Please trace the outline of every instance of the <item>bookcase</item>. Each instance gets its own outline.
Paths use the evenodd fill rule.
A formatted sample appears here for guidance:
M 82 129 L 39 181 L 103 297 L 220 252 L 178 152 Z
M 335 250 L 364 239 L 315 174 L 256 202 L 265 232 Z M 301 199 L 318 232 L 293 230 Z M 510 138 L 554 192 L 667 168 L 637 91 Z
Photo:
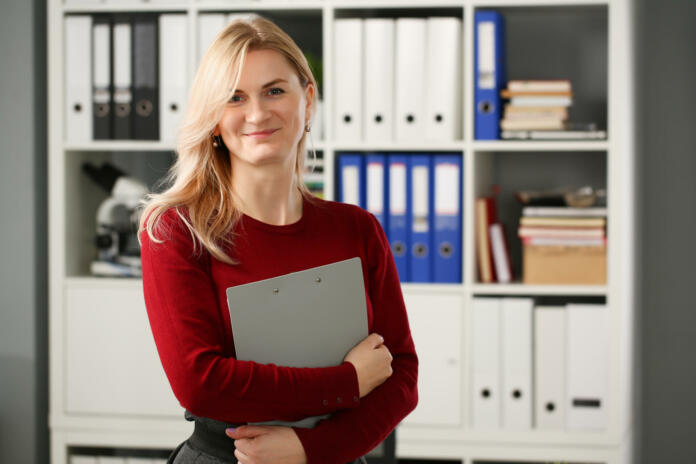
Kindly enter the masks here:
M 317 53 L 323 59 L 322 96 L 323 137 L 314 139 L 321 170 L 324 197 L 335 198 L 336 156 L 343 152 L 441 152 L 461 154 L 463 167 L 462 282 L 455 284 L 403 283 L 403 292 L 420 361 L 419 406 L 397 429 L 397 456 L 402 459 L 447 460 L 470 464 L 476 462 L 553 462 L 620 464 L 632 462 L 633 424 L 632 420 L 634 329 L 634 184 L 631 9 L 630 0 L 378 0 L 256 0 L 81 1 L 48 0 L 49 99 L 50 399 L 51 463 L 62 464 L 85 454 L 162 458 L 192 431 L 169 387 L 157 357 L 145 311 L 140 279 L 90 277 L 97 207 L 108 196 L 81 173 L 81 163 L 110 161 L 154 189 L 174 159 L 174 143 L 165 141 L 108 140 L 75 142 L 65 140 L 65 18 L 74 15 L 149 13 L 180 13 L 188 19 L 187 77 L 190 82 L 196 67 L 198 17 L 209 13 L 256 12 L 273 19 L 295 38 L 301 48 Z M 607 411 L 606 427 L 597 431 L 478 429 L 472 424 L 472 303 L 479 297 L 530 297 L 554 304 L 592 302 L 606 305 L 609 333 Z M 331 70 L 341 57 L 333 55 L 335 18 L 455 16 L 462 20 L 461 139 L 429 142 L 338 142 L 333 137 L 332 116 L 337 95 Z M 515 190 L 588 183 L 607 188 L 607 233 L 609 240 L 606 286 L 567 285 L 482 284 L 477 278 L 473 205 L 476 197 L 487 193 L 491 184 L 501 185 L 499 213 L 508 228 L 515 273 L 519 276 L 520 244 L 513 236 L 519 211 L 512 194 Z M 500 11 L 506 18 L 508 78 L 571 78 L 577 97 L 572 111 L 581 119 L 592 119 L 608 132 L 606 141 L 483 141 L 474 139 L 474 11 L 485 9 Z

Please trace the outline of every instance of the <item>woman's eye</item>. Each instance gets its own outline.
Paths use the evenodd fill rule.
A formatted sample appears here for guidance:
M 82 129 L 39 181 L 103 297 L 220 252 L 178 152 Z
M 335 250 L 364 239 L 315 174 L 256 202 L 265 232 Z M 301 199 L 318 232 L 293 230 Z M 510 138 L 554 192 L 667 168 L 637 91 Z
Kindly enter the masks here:
M 273 95 L 279 95 L 285 92 L 284 91 L 284 90 L 280 88 L 273 88 L 268 91 Z
M 229 102 L 232 103 L 241 102 L 243 97 L 240 95 L 234 95 L 230 98 Z

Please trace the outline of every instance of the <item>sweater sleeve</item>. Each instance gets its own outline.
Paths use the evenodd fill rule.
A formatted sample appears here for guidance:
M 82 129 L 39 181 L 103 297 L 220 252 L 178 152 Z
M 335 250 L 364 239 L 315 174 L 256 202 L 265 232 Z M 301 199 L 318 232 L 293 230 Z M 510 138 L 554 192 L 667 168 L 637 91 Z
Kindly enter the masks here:
M 162 234 L 154 235 L 164 243 L 152 242 L 145 230 L 141 235 L 141 249 L 144 295 L 148 316 L 160 359 L 173 391 L 181 405 L 195 415 L 228 422 L 245 422 L 275 420 L 297 420 L 306 416 L 326 414 L 341 409 L 358 407 L 359 401 L 336 402 L 336 397 L 355 398 L 360 394 L 354 366 L 347 362 L 335 367 L 317 368 L 294 368 L 237 360 L 223 352 L 223 331 L 230 330 L 221 315 L 214 284 L 208 272 L 207 254 L 194 255 L 193 238 L 176 211 L 171 208 L 160 217 Z
M 369 213 L 370 219 L 366 237 L 368 244 L 369 294 L 374 312 L 373 331 L 382 335 L 393 357 L 392 365 L 393 373 L 386 381 L 361 400 L 358 408 L 339 411 L 326 420 L 320 421 L 314 429 L 294 428 L 307 454 L 308 464 L 329 464 L 350 462 L 367 453 L 381 443 L 406 415 L 416 408 L 418 398 L 417 387 L 418 361 L 410 330 L 398 275 L 389 244 L 383 230 L 375 217 Z

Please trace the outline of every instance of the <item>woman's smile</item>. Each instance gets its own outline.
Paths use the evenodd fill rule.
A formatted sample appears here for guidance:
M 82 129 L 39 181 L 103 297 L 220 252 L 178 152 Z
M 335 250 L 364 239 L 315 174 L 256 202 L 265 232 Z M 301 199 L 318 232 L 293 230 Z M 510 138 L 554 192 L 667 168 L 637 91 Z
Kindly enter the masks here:
M 245 135 L 252 138 L 252 139 L 259 140 L 264 140 L 270 138 L 275 132 L 279 130 L 280 129 L 267 129 L 269 130 L 258 131 L 246 133 Z

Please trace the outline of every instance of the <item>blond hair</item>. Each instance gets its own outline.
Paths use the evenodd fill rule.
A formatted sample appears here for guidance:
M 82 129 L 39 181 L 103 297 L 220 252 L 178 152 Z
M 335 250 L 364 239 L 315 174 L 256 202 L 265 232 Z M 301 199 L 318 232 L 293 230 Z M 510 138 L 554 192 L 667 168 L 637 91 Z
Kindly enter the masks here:
M 202 58 L 192 85 L 184 121 L 177 135 L 177 158 L 164 181 L 171 185 L 162 193 L 149 195 L 142 201 L 138 237 L 144 229 L 153 242 L 162 243 L 155 235 L 164 213 L 173 207 L 191 234 L 195 251 L 200 245 L 217 259 L 230 264 L 236 263 L 224 251 L 224 247 L 231 247 L 233 243 L 232 231 L 242 215 L 232 188 L 231 166 L 228 151 L 223 144 L 216 148 L 212 145 L 212 133 L 223 114 L 227 103 L 236 91 L 246 55 L 253 50 L 268 49 L 278 51 L 286 58 L 296 71 L 303 89 L 310 85 L 314 87 L 315 97 L 312 101 L 312 110 L 316 101 L 318 89 L 315 79 L 303 53 L 291 38 L 274 23 L 257 15 L 251 15 L 231 23 L 219 33 Z M 310 198 L 311 194 L 302 180 L 307 132 L 304 132 L 297 146 L 295 169 L 297 186 L 304 197 Z M 229 84 L 229 76 L 234 76 L 232 89 Z M 182 214 L 182 206 L 188 214 Z

